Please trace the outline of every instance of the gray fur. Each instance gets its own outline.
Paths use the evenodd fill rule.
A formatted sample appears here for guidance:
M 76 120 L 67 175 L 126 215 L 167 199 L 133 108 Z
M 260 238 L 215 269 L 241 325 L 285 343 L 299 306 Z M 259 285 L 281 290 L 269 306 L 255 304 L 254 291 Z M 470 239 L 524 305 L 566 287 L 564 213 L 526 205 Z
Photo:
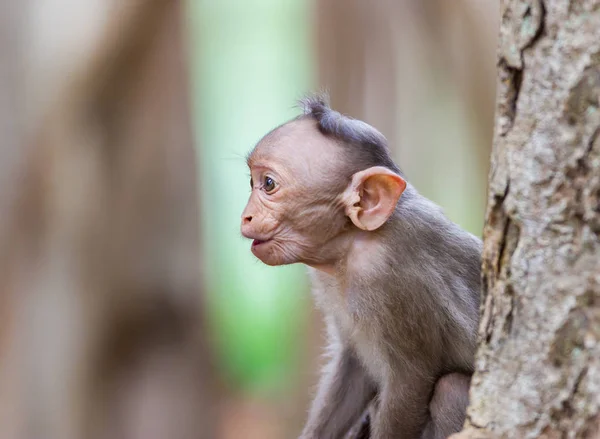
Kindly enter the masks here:
M 355 387 L 355 383 L 369 378 L 376 383 L 380 407 L 378 417 L 373 422 L 373 437 L 377 439 L 403 437 L 440 438 L 428 409 L 436 383 L 441 377 L 454 372 L 469 377 L 473 370 L 480 292 L 481 241 L 449 220 L 438 206 L 420 195 L 409 184 L 397 206 L 395 213 L 381 229 L 370 233 L 378 234 L 381 245 L 381 258 L 370 274 L 346 272 L 346 278 L 341 281 L 333 276 L 311 269 L 316 303 L 329 320 L 335 334 L 330 349 L 340 355 L 355 356 L 364 369 L 365 378 L 356 379 L 357 371 L 338 367 L 337 372 L 325 374 L 315 405 L 320 408 L 326 401 L 330 411 L 325 418 L 314 407 L 302 438 L 343 438 L 341 430 L 330 436 L 315 435 L 313 431 L 328 431 L 331 422 L 359 413 L 366 407 L 367 401 L 361 385 Z M 437 430 L 452 430 L 464 421 L 464 407 L 455 405 L 468 390 L 468 383 L 455 389 L 457 397 L 439 396 L 435 414 L 438 422 Z M 331 386 L 330 379 L 354 389 L 353 405 L 323 390 Z M 349 396 L 351 392 L 335 394 Z
M 468 390 L 470 382 L 470 376 L 463 374 L 454 373 L 446 375 L 436 382 L 436 388 L 430 404 L 430 410 L 433 423 L 429 422 L 426 427 L 422 436 L 423 438 L 440 439 L 445 439 L 452 434 L 461 430 L 464 422 L 464 417 L 469 400 Z
M 307 437 L 327 439 L 341 438 L 357 421 L 363 410 L 376 394 L 376 387 L 374 382 L 365 372 L 363 367 L 351 348 L 346 349 L 340 341 L 335 325 L 329 322 L 328 327 L 330 340 L 332 344 L 331 358 L 323 371 L 316 396 L 309 415 L 311 422 L 310 431 L 306 431 Z
M 403 438 L 439 439 L 459 430 L 464 420 L 470 376 L 473 371 L 480 298 L 481 241 L 448 219 L 437 205 L 419 194 L 415 188 L 408 184 L 391 218 L 378 230 L 372 231 L 379 246 L 373 256 L 375 260 L 351 268 L 351 257 L 337 266 L 337 277 L 310 268 L 316 303 L 326 317 L 330 334 L 330 349 L 333 358 L 321 380 L 302 438 L 341 439 L 371 401 L 376 409 L 372 416 L 371 434 L 374 439 Z M 306 117 L 315 118 L 321 132 L 346 145 L 358 170 L 373 166 L 384 166 L 401 175 L 390 156 L 385 139 L 379 132 L 365 123 L 348 118 L 330 109 L 325 98 L 316 96 L 302 100 Z

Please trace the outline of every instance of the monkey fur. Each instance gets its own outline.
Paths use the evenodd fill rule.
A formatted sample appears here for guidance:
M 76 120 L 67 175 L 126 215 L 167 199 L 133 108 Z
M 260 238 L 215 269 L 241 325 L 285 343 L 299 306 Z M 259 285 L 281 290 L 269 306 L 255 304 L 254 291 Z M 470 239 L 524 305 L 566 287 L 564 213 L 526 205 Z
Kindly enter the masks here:
M 368 406 L 372 406 L 370 432 L 372 439 L 404 438 L 440 439 L 460 430 L 464 421 L 470 378 L 474 367 L 480 296 L 481 241 L 448 219 L 437 205 L 423 196 L 408 182 L 392 159 L 384 136 L 368 124 L 345 116 L 331 109 L 323 95 L 303 99 L 304 114 L 278 127 L 263 137 L 248 157 L 252 178 L 250 199 L 242 215 L 241 234 L 253 240 L 252 253 L 269 266 L 304 262 L 309 268 L 315 302 L 324 315 L 328 332 L 330 360 L 324 369 L 301 439 L 341 439 L 358 420 Z

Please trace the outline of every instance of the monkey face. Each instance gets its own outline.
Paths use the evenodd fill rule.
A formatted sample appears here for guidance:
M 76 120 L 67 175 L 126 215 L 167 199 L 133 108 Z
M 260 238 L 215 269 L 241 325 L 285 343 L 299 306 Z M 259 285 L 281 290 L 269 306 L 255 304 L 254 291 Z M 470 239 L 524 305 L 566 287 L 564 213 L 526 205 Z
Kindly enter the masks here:
M 331 239 L 337 235 L 347 222 L 342 207 L 336 209 L 336 203 L 329 198 L 316 196 L 310 185 L 302 184 L 302 179 L 296 177 L 289 170 L 268 166 L 260 165 L 251 167 L 251 179 L 252 193 L 242 215 L 241 231 L 243 236 L 252 240 L 251 251 L 259 259 L 267 265 L 281 265 L 302 262 L 310 264 L 325 263 L 327 245 Z
M 243 236 L 253 240 L 251 248 L 254 255 L 268 265 L 280 265 L 293 262 L 290 257 L 289 251 L 286 251 L 285 240 L 281 236 L 286 234 L 282 228 L 282 195 L 285 196 L 285 190 L 282 190 L 279 176 L 270 167 L 258 166 L 251 170 L 251 178 L 250 183 L 252 192 L 242 215 L 241 231 Z
M 252 253 L 267 265 L 280 265 L 300 262 L 326 270 L 334 266 L 345 252 L 352 237 L 346 231 L 374 231 L 384 224 L 393 212 L 406 184 L 400 175 L 385 167 L 373 166 L 356 172 L 357 164 L 351 165 L 351 157 L 338 142 L 326 137 L 316 129 L 314 121 L 301 120 L 289 123 L 273 131 L 262 139 L 248 158 L 248 164 L 250 168 L 252 193 L 242 216 L 241 232 L 243 236 L 252 240 Z
M 330 241 L 340 234 L 348 220 L 339 201 L 344 184 L 331 184 L 339 178 L 333 178 L 340 161 L 336 146 L 330 142 L 325 144 L 323 138 L 311 123 L 304 122 L 304 126 L 299 124 L 289 125 L 279 129 L 275 135 L 265 137 L 257 146 L 248 159 L 251 175 L 251 195 L 242 215 L 241 232 L 243 236 L 253 240 L 251 248 L 254 255 L 267 265 L 280 265 L 302 262 L 310 265 L 330 263 L 331 256 L 328 252 Z

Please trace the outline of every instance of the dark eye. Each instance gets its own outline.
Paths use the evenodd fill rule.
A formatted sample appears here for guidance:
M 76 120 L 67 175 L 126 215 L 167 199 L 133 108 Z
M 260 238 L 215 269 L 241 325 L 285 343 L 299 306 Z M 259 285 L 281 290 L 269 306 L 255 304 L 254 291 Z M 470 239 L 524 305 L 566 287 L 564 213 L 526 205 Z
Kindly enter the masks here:
M 250 187 L 253 188 L 254 187 L 253 180 L 254 179 L 250 178 Z
M 265 177 L 264 186 L 264 188 L 267 193 L 273 191 L 275 188 L 275 181 L 270 177 Z

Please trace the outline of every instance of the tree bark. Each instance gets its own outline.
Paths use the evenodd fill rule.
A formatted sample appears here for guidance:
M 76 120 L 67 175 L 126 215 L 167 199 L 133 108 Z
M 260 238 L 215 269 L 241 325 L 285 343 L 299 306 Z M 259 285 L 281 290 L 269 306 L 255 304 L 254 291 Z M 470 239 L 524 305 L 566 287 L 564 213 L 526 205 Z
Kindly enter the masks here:
M 486 222 L 484 232 L 482 319 L 480 323 L 480 341 L 465 430 L 455 438 L 595 438 L 599 437 L 600 409 L 600 26 L 600 3 L 596 0 L 503 0 L 498 61 L 499 75 L 495 136 L 492 154 Z

